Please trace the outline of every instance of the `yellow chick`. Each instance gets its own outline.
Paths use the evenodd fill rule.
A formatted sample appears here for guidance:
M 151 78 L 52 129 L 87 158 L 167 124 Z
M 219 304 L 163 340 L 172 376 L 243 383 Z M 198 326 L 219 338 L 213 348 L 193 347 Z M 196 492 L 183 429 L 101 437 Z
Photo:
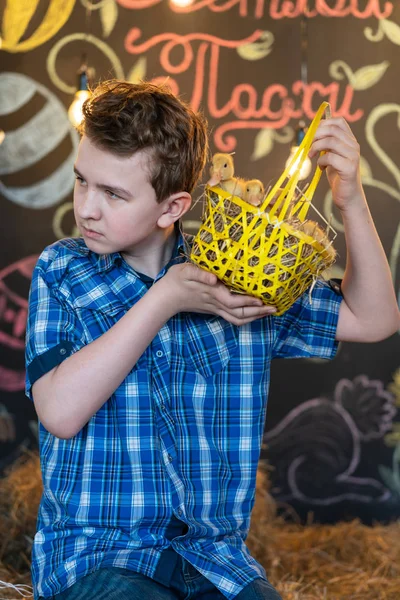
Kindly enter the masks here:
M 327 236 L 320 226 L 316 222 L 311 220 L 308 220 L 301 224 L 301 230 L 308 235 L 317 241 L 326 249 L 333 259 L 334 259 L 336 255 L 336 251 L 334 249 Z
M 206 183 L 211 186 L 218 186 L 230 194 L 243 198 L 244 192 L 244 187 L 245 183 L 243 179 L 234 177 L 234 164 L 232 156 L 230 154 L 222 153 L 217 153 L 213 155 L 210 171 L 211 179 Z
M 257 179 L 252 179 L 254 180 L 249 180 L 245 182 L 244 193 L 243 199 L 249 203 L 255 206 L 259 206 L 264 198 L 264 186 L 262 182 Z

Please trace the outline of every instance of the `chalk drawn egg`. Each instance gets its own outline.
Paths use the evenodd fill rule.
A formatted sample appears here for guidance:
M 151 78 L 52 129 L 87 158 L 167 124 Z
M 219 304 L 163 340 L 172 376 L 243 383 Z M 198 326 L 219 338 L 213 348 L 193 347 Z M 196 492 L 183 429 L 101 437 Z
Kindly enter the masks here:
M 7 391 L 18 391 L 24 389 L 25 381 L 25 372 L 23 368 L 24 358 L 25 337 L 29 290 L 33 269 L 39 256 L 29 256 L 8 266 L 0 271 L 0 390 Z
M 29 25 L 36 12 L 40 12 L 41 5 L 38 10 L 39 0 L 9 0 L 6 5 L 3 15 L 2 24 L 2 49 L 11 52 L 26 52 L 31 50 L 51 39 L 62 27 L 68 20 L 75 4 L 75 0 L 51 0 L 47 2 L 48 6 L 42 21 L 33 33 L 26 39 L 25 34 L 27 29 L 30 29 Z
M 29 108 L 29 103 L 36 94 L 40 95 L 44 101 L 42 108 L 31 118 L 16 129 L 6 132 L 4 140 L 0 147 L 0 176 L 18 173 L 35 164 L 50 154 L 69 136 L 73 148 L 68 157 L 50 174 L 46 173 L 42 179 L 34 184 L 15 187 L 8 186 L 0 180 L 0 193 L 10 201 L 28 208 L 42 209 L 55 205 L 72 191 L 74 185 L 73 166 L 79 141 L 78 133 L 73 129 L 68 119 L 67 110 L 57 97 L 44 86 L 25 75 L 10 72 L 0 73 L 0 115 L 5 116 L 24 108 Z

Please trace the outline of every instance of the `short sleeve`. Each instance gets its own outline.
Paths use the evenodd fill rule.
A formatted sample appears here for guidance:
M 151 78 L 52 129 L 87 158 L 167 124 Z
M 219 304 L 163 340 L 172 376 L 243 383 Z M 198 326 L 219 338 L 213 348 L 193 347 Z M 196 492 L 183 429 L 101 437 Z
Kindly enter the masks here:
M 298 358 L 315 357 L 327 359 L 334 358 L 339 344 L 335 339 L 342 295 L 338 286 L 332 286 L 326 281 L 318 279 L 311 291 L 304 294 L 296 301 L 288 311 L 281 316 L 273 318 L 275 329 L 275 341 L 273 349 L 273 358 Z
M 29 296 L 26 341 L 25 361 L 26 365 L 26 395 L 32 400 L 31 387 L 43 375 L 58 365 L 75 352 L 85 345 L 83 329 L 73 310 L 64 299 L 57 296 L 57 288 L 46 283 L 46 275 L 38 263 L 33 272 L 32 281 Z

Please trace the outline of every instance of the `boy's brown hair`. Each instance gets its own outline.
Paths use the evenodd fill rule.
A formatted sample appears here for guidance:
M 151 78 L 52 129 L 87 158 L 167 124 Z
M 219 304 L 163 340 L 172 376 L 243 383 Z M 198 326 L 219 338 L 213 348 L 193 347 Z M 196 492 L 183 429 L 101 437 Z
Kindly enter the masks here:
M 205 119 L 200 113 L 195 113 L 190 106 L 178 98 L 165 86 L 158 86 L 145 82 L 134 84 L 116 79 L 103 82 L 94 89 L 92 95 L 83 105 L 83 120 L 79 130 L 81 134 L 85 134 L 99 148 L 121 156 L 129 156 L 140 150 L 149 150 L 152 158 L 150 181 L 156 193 L 157 201 L 161 202 L 173 193 L 184 191 L 191 193 L 200 177 L 206 161 L 208 151 L 207 126 Z

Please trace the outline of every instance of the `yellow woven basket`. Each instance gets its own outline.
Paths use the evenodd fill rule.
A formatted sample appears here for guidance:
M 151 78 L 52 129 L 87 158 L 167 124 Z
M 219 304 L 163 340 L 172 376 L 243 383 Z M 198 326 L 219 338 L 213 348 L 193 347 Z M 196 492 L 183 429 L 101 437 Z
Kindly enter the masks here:
M 309 186 L 297 201 L 298 182 L 302 165 L 307 156 L 321 118 L 330 106 L 324 101 L 317 112 L 298 150 L 285 170 L 259 207 L 254 206 L 218 187 L 206 187 L 206 199 L 201 226 L 194 240 L 190 257 L 192 261 L 202 268 L 212 272 L 232 290 L 260 298 L 267 304 L 277 307 L 276 315 L 281 315 L 310 287 L 317 276 L 334 262 L 332 254 L 318 241 L 291 225 L 305 222 L 312 198 L 321 176 L 321 170 L 318 165 Z M 268 211 L 268 205 L 279 192 L 278 197 Z

